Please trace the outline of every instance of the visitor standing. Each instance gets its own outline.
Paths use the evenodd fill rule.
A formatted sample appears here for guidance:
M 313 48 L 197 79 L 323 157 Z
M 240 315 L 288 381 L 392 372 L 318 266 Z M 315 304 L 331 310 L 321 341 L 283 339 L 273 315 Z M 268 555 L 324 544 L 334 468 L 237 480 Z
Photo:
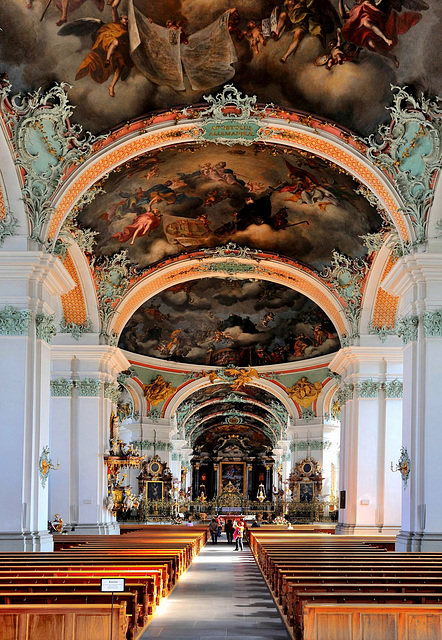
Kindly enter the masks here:
M 217 519 L 212 519 L 211 524 L 210 522 L 209 529 L 211 534 L 212 544 L 217 544 L 218 530 L 218 524 L 216 520 Z
M 236 540 L 236 544 L 235 551 L 239 550 L 243 551 L 244 549 L 243 544 L 244 530 L 244 526 L 243 522 L 239 522 L 236 527 L 234 534 L 234 539 Z
M 232 519 L 228 519 L 225 525 L 225 530 L 228 544 L 232 544 L 233 540 L 234 528 Z

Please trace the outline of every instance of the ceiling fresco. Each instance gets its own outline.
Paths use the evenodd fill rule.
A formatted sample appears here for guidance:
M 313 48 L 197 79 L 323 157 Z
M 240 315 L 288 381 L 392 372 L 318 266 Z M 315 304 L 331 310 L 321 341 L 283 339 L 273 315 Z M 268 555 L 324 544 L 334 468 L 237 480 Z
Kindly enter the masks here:
M 271 0 L 116 0 L 9 0 L 0 4 L 0 25 L 2 29 L 0 44 L 1 71 L 7 72 L 16 92 L 50 88 L 54 82 L 70 82 L 70 100 L 76 106 L 75 120 L 94 132 L 102 131 L 151 111 L 201 102 L 203 95 L 214 91 L 227 81 L 233 82 L 241 91 L 257 96 L 260 103 L 271 102 L 321 115 L 364 135 L 373 132 L 378 124 L 388 118 L 385 106 L 391 103 L 391 85 L 414 86 L 416 92 L 441 93 L 440 57 L 433 54 L 440 49 L 442 9 L 439 0 L 347 0 L 291 0 L 275 2 Z
M 227 148 L 212 144 L 201 148 L 167 149 L 142 158 L 113 174 L 103 185 L 105 193 L 97 196 L 78 216 L 79 224 L 97 232 L 95 254 L 110 255 L 124 249 L 133 265 L 144 268 L 168 257 L 203 247 L 215 247 L 231 241 L 241 245 L 285 256 L 319 270 L 329 263 L 334 248 L 352 257 L 360 257 L 365 250 L 360 236 L 380 230 L 382 222 L 380 216 L 364 197 L 356 193 L 359 183 L 332 164 L 313 155 L 298 151 L 285 153 L 259 145 Z
M 196 405 L 209 400 L 215 402 L 218 400 L 228 397 L 232 392 L 231 384 L 226 384 L 217 384 L 204 387 L 193 393 L 190 397 L 194 405 Z M 254 386 L 248 385 L 243 388 L 243 391 L 236 391 L 235 396 L 246 400 L 252 398 L 258 402 L 268 405 L 275 401 L 275 396 L 264 389 Z
M 204 432 L 196 438 L 194 445 L 194 451 L 198 453 L 207 452 L 218 454 L 222 452 L 225 455 L 244 455 L 245 451 L 248 455 L 259 455 L 265 453 L 272 448 L 272 442 L 261 430 L 253 428 L 249 425 L 238 425 L 233 428 L 230 424 L 216 426 Z
M 120 337 L 119 346 L 129 351 L 153 357 L 187 363 L 225 366 L 229 364 L 244 365 L 266 365 L 301 360 L 331 353 L 339 349 L 340 343 L 334 326 L 325 314 L 313 301 L 296 291 L 270 282 L 251 280 L 227 280 L 216 278 L 205 278 L 173 286 L 152 298 L 141 306 L 130 319 Z

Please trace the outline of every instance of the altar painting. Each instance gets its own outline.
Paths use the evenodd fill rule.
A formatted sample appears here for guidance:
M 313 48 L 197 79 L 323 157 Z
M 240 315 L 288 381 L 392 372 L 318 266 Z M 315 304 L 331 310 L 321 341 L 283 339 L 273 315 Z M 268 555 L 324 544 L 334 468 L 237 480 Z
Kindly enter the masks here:
M 227 484 L 228 486 L 230 482 L 236 490 L 241 494 L 245 494 L 245 463 L 232 463 L 229 462 L 220 464 L 220 493 L 226 490 Z

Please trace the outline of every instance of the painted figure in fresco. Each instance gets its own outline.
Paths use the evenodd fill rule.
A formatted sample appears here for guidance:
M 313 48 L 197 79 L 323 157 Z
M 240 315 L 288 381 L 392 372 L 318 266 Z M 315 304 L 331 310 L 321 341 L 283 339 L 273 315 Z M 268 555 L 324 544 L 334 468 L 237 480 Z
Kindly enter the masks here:
M 315 205 L 325 212 L 327 207 L 331 205 L 338 206 L 338 201 L 331 191 L 322 186 L 316 178 L 310 173 L 301 168 L 297 167 L 286 161 L 286 165 L 289 170 L 288 176 L 290 184 L 283 186 L 280 190 L 281 194 L 287 192 L 291 194 L 286 200 L 309 205 Z
M 333 66 L 338 65 L 342 65 L 345 60 L 345 53 L 343 47 L 343 41 L 341 31 L 341 29 L 337 29 L 337 38 L 329 41 L 328 46 L 330 52 L 325 66 L 327 70 L 331 70 Z
M 122 243 L 130 240 L 130 245 L 133 245 L 137 236 L 144 236 L 150 231 L 154 231 L 161 223 L 161 213 L 158 209 L 154 209 L 151 211 L 147 211 L 136 216 L 133 222 L 125 227 L 122 232 L 118 232 L 111 236 L 111 239 L 114 238 Z
M 266 46 L 266 42 L 263 35 L 261 26 L 258 26 L 255 20 L 250 20 L 244 32 L 245 37 L 249 40 L 251 48 L 255 56 L 259 54 L 259 45 Z
M 86 0 L 58 0 L 56 3 L 57 8 L 62 12 L 61 18 L 56 22 L 57 26 L 61 26 L 67 22 L 67 17 L 68 13 L 72 12 L 82 6 Z M 100 11 L 103 11 L 104 5 L 104 0 L 93 0 L 94 3 Z M 46 5 L 44 11 L 40 19 L 40 22 L 44 18 L 47 11 L 52 1 L 50 0 L 46 2 Z M 30 10 L 32 7 L 33 0 L 27 0 L 27 6 Z
M 325 35 L 332 30 L 334 21 L 336 20 L 334 9 L 328 0 L 285 0 L 282 11 L 278 19 L 276 31 L 272 34 L 274 39 L 278 40 L 287 26 L 292 31 L 293 35 L 292 40 L 286 52 L 280 60 L 282 63 L 286 63 L 289 56 L 296 51 L 303 38 L 307 35 L 319 38 L 323 47 L 325 48 Z
M 428 4 L 422 0 L 355 0 L 354 5 L 350 10 L 345 5 L 343 0 L 339 0 L 339 11 L 342 18 L 345 22 L 342 28 L 342 35 L 347 41 L 366 48 L 392 60 L 395 66 L 399 67 L 399 61 L 391 51 L 398 44 L 398 36 L 405 33 L 420 21 L 422 14 L 416 11 L 407 11 L 403 13 L 399 13 L 404 7 L 416 8 L 420 10 L 428 9 Z
M 59 35 L 85 35 L 89 33 L 93 34 L 94 43 L 90 52 L 84 59 L 77 72 L 75 79 L 80 79 L 88 75 L 96 82 L 100 84 L 106 82 L 112 75 L 112 80 L 108 90 L 111 97 L 115 97 L 115 86 L 122 74 L 124 68 L 131 69 L 134 65 L 130 55 L 130 50 L 128 30 L 128 16 L 123 14 L 119 16 L 117 6 L 112 6 L 112 22 L 104 25 L 102 21 L 89 18 L 75 21 L 66 25 L 59 31 Z

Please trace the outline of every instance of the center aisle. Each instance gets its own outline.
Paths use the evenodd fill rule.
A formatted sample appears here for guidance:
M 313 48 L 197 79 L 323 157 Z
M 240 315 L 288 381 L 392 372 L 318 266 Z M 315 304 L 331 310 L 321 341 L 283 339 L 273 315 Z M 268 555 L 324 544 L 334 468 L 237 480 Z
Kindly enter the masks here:
M 196 558 L 187 573 L 183 575 L 169 598 L 160 606 L 151 623 L 140 639 L 157 638 L 164 640 L 178 640 L 190 638 L 197 640 L 210 640 L 227 637 L 231 640 L 258 640 L 291 640 L 289 635 L 258 567 L 247 545 L 244 551 L 234 551 L 234 546 L 226 544 L 224 533 L 215 546 L 210 541 Z

